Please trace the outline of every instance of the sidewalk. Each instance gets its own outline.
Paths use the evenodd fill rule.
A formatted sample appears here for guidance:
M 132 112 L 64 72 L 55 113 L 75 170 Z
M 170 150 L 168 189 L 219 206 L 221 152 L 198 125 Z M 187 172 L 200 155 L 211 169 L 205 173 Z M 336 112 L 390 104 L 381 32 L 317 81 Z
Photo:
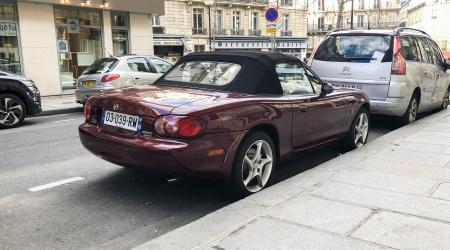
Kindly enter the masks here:
M 60 114 L 69 113 L 79 112 L 83 112 L 83 105 L 76 103 L 75 102 L 75 96 L 73 95 L 62 95 L 60 96 L 55 96 L 43 97 L 41 98 L 42 106 L 42 112 L 37 116 L 44 116 Z
M 255 194 L 210 214 L 198 220 L 137 247 L 134 249 L 331 249 L 450 249 L 450 109 L 430 116 L 420 120 L 414 124 L 399 129 L 377 139 L 360 149 L 352 151 Z

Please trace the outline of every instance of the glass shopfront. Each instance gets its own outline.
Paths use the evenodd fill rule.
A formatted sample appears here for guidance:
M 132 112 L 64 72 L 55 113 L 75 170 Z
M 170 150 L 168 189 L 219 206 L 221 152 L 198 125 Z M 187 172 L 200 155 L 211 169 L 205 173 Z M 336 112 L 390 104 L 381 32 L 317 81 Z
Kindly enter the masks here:
M 21 74 L 22 72 L 20 59 L 18 37 L 17 20 L 16 10 L 12 0 L 0 0 L 0 70 L 14 73 Z
M 122 13 L 112 12 L 111 15 L 112 34 L 113 42 L 113 56 L 119 56 L 129 54 L 129 15 L 126 13 Z
M 59 6 L 55 6 L 55 20 L 57 32 L 57 45 L 61 86 L 63 90 L 75 88 L 76 79 L 81 75 L 83 71 L 97 59 L 101 58 L 103 53 L 102 38 L 102 31 L 101 27 L 102 23 L 100 10 L 74 8 Z

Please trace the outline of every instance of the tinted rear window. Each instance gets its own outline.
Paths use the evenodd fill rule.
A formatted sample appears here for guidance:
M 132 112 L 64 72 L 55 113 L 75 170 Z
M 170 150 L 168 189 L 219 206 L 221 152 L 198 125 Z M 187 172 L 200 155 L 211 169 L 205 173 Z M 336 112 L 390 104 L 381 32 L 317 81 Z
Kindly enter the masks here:
M 107 71 L 108 71 L 112 70 L 115 66 L 118 60 L 117 58 L 104 58 L 97 60 L 83 72 L 84 75 L 95 74 L 101 74 Z
M 326 38 L 325 39 L 317 50 L 314 59 L 322 61 L 345 62 L 351 62 L 368 63 L 378 58 L 382 58 L 381 62 L 388 62 L 392 61 L 391 36 L 387 35 L 334 35 Z

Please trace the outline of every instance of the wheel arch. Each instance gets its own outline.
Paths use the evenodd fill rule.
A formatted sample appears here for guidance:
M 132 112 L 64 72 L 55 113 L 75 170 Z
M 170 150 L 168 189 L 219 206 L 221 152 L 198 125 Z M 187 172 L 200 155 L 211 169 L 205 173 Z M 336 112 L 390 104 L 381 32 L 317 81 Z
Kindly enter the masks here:
M 15 89 L 9 88 L 3 88 L 5 89 L 0 89 L 0 94 L 7 94 L 14 95 L 21 99 L 21 100 L 25 105 L 25 117 L 29 112 L 29 106 L 28 101 L 25 95 L 19 91 Z
M 257 131 L 260 131 L 265 133 L 271 138 L 275 146 L 276 156 L 278 160 L 280 156 L 279 133 L 277 129 L 274 125 L 266 123 L 261 123 L 263 124 L 259 124 L 255 125 L 249 129 L 244 137 L 245 138 L 251 134 Z

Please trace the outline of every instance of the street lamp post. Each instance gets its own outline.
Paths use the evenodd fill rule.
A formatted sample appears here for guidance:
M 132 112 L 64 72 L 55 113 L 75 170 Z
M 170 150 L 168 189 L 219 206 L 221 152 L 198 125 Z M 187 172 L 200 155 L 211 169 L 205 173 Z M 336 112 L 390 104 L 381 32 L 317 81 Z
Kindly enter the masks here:
M 354 17 L 354 0 L 351 0 L 351 22 L 350 26 L 351 24 L 351 29 L 355 28 L 354 27 L 354 19 L 353 21 Z
M 211 6 L 215 5 L 214 4 L 214 0 L 205 0 L 205 5 L 208 6 L 208 23 L 209 29 L 208 27 L 209 44 L 209 51 L 212 51 L 212 42 L 211 25 Z

